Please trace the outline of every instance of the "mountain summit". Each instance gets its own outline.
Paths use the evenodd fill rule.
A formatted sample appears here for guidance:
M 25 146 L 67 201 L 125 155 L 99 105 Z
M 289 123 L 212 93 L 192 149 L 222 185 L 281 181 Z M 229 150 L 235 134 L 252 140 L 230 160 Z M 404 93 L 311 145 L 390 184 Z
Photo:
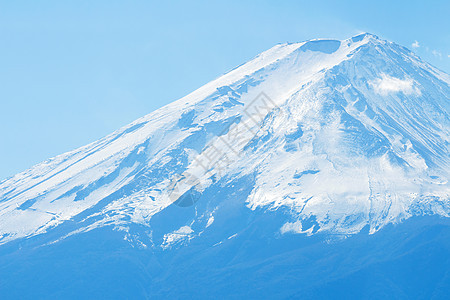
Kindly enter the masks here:
M 277 45 L 188 95 L 91 144 L 48 160 L 0 183 L 0 295 L 1 299 L 159 298 L 163 299 L 210 298 L 244 299 L 285 298 L 318 299 L 322 298 L 373 299 L 447 298 L 450 285 L 450 258 L 449 117 L 450 77 L 421 60 L 408 49 L 370 34 L 362 34 L 345 40 L 317 40 Z
M 362 34 L 346 40 L 316 40 L 278 45 L 184 97 L 91 144 L 48 160 L 0 183 L 0 244 L 52 232 L 53 242 L 69 236 L 107 226 L 131 235 L 130 227 L 137 225 L 154 232 L 162 229 L 152 227 L 152 218 L 160 218 L 169 207 L 196 206 L 196 213 L 175 228 L 167 218 L 167 231 L 143 240 L 135 238 L 141 245 L 165 248 L 200 237 L 205 232 L 214 232 L 217 217 L 230 218 L 230 206 L 251 211 L 282 211 L 285 216 L 278 233 L 325 233 L 345 235 L 358 233 L 366 227 L 371 234 L 390 223 L 397 223 L 412 216 L 434 214 L 448 217 L 450 211 L 449 192 L 449 76 L 424 62 L 406 48 L 368 34 Z M 222 235 L 215 242 L 228 238 Z

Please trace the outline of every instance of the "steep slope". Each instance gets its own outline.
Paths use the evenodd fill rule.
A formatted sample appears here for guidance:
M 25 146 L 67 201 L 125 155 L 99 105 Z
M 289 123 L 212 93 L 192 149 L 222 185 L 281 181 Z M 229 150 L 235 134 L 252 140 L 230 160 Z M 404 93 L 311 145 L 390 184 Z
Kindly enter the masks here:
M 126 239 L 139 246 L 167 249 L 179 244 L 185 244 L 208 231 L 217 234 L 211 245 L 233 238 L 218 220 L 223 216 L 234 218 L 232 214 L 243 210 L 255 217 L 266 211 L 276 211 L 282 221 L 277 228 L 271 228 L 273 234 L 300 233 L 355 234 L 367 227 L 372 234 L 386 225 L 417 215 L 437 214 L 447 218 L 450 211 L 449 200 L 449 76 L 423 62 L 407 49 L 369 34 L 364 34 L 343 41 L 329 40 L 315 40 L 299 43 L 278 45 L 185 97 L 146 116 L 96 142 L 71 152 L 58 156 L 0 183 L 0 244 L 47 233 L 49 243 L 98 228 L 111 227 L 123 233 Z M 235 235 L 249 225 L 241 220 L 232 225 Z M 189 216 L 178 217 L 180 206 L 196 210 Z

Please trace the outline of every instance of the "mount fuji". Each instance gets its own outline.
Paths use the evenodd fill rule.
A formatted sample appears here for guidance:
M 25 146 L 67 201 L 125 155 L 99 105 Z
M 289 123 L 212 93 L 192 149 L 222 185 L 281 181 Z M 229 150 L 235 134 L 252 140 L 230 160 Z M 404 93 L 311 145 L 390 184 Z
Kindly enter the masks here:
M 450 287 L 450 188 L 449 184 L 450 156 L 450 76 L 425 62 L 408 49 L 370 34 L 362 34 L 342 41 L 321 39 L 277 45 L 186 96 L 139 119 L 96 142 L 45 161 L 0 183 L 0 294 L 5 298 L 176 298 L 319 298 L 335 297 L 377 298 L 389 296 L 396 298 L 442 298 Z

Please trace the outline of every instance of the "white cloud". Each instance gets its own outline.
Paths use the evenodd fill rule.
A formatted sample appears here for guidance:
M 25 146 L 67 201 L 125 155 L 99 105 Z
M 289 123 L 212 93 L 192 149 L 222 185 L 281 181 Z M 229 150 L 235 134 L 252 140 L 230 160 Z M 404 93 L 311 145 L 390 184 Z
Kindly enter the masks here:
M 413 44 L 412 42 L 412 48 L 416 49 L 420 47 L 420 45 L 418 41 L 416 39 Z
M 442 53 L 436 50 L 433 50 L 432 53 L 435 57 L 442 58 Z
M 413 94 L 418 95 L 422 94 L 417 86 L 416 87 L 416 82 L 410 78 L 401 79 L 390 76 L 386 74 L 381 74 L 381 78 L 378 78 L 368 83 L 374 88 L 376 93 L 383 95 L 387 95 L 391 93 L 396 93 L 401 92 L 407 95 L 411 95 Z

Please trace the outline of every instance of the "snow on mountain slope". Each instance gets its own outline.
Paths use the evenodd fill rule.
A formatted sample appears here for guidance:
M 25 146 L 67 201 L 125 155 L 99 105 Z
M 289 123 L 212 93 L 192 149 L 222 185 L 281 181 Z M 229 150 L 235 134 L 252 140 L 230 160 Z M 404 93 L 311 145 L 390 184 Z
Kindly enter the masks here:
M 449 193 L 449 117 L 450 77 L 422 61 L 407 49 L 369 34 L 364 34 L 345 40 L 315 40 L 299 43 L 277 45 L 252 60 L 209 83 L 185 97 L 146 116 L 94 143 L 51 159 L 0 183 L 0 243 L 44 233 L 71 220 L 77 224 L 75 228 L 61 234 L 60 238 L 107 225 L 128 232 L 130 224 L 139 224 L 151 228 L 149 221 L 155 215 L 174 203 L 180 206 L 192 205 L 197 201 L 211 201 L 211 205 L 198 212 L 196 231 L 189 223 L 174 232 L 167 232 L 161 247 L 166 248 L 178 240 L 188 241 L 214 225 L 214 215 L 223 206 L 218 199 L 204 199 L 205 192 L 231 186 L 239 179 L 250 178 L 250 191 L 236 190 L 236 198 L 249 210 L 268 210 L 287 209 L 286 222 L 280 229 L 281 233 L 291 232 L 353 234 L 368 225 L 372 233 L 392 222 L 398 222 L 414 215 L 435 214 L 448 217 L 450 210 Z

